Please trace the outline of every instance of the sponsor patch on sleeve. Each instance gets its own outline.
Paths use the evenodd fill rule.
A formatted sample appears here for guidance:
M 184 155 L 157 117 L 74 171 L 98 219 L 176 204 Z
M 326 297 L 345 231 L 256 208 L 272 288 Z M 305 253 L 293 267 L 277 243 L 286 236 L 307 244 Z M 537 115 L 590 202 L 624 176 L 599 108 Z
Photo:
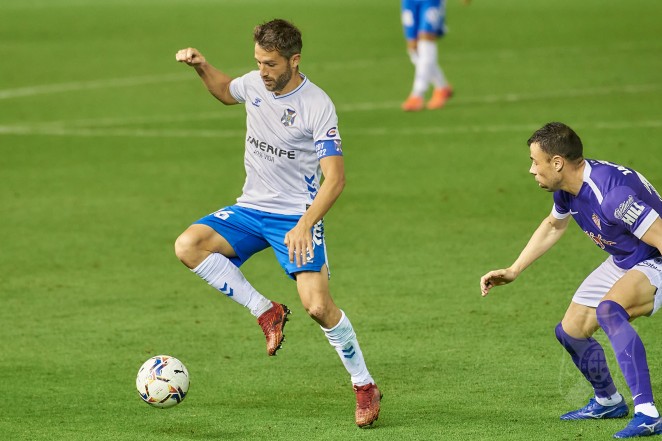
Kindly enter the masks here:
M 334 140 L 325 140 L 317 141 L 315 144 L 316 151 L 318 159 L 321 159 L 328 156 L 343 156 L 341 141 L 342 140 L 336 139 Z

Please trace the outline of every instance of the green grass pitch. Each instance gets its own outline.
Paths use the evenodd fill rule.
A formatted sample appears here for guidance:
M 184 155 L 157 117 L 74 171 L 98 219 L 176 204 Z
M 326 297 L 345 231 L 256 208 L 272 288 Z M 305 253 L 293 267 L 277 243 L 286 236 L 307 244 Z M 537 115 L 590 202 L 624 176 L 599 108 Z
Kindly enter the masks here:
M 480 298 L 479 277 L 488 270 L 510 264 L 551 207 L 551 196 L 538 189 L 528 172 L 527 136 L 547 121 L 561 120 L 579 131 L 588 156 L 634 166 L 662 189 L 662 59 L 661 2 L 640 0 L 476 1 L 466 8 L 459 0 L 448 0 L 448 34 L 440 43 L 440 60 L 457 94 L 442 111 L 405 114 L 398 107 L 409 91 L 414 71 L 405 53 L 397 0 L 278 1 L 274 0 L 3 0 L 0 5 L 0 364 L 4 392 L 0 401 L 0 439 L 7 440 L 586 440 L 609 439 L 627 420 L 563 423 L 557 416 L 584 404 L 591 392 L 552 334 L 579 282 L 606 257 L 573 226 L 561 243 L 513 284 Z M 189 273 L 173 254 L 173 240 L 194 220 L 236 199 L 243 183 L 244 109 L 214 102 L 191 69 L 174 61 L 175 51 L 186 46 L 198 47 L 214 65 L 235 76 L 254 68 L 251 27 L 274 17 L 289 18 L 304 31 L 302 71 L 331 96 L 337 107 L 346 160 L 347 188 L 325 220 L 334 297 L 352 320 L 370 369 L 385 394 L 381 416 L 374 429 L 360 430 L 353 425 L 354 396 L 337 355 L 299 303 L 294 284 L 283 275 L 270 251 L 257 255 L 243 267 L 253 286 L 294 310 L 281 354 L 267 358 L 262 335 L 252 316 Z M 142 404 L 133 386 L 138 367 L 150 356 L 163 353 L 181 358 L 191 372 L 191 390 L 184 403 L 167 411 Z M 662 322 L 656 317 L 635 322 L 647 348 L 654 391 L 662 395 Z M 606 349 L 618 386 L 632 404 L 610 349 Z

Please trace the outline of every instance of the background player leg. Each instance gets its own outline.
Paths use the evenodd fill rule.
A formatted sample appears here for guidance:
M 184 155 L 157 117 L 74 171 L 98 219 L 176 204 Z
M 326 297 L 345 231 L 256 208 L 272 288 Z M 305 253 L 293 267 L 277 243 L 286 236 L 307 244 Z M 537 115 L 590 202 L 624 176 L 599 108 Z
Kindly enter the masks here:
M 443 107 L 448 99 L 452 96 L 452 90 L 438 61 L 438 47 L 436 38 L 430 39 L 420 38 L 418 45 L 418 50 L 419 58 L 425 60 L 425 65 L 423 68 L 427 70 L 428 79 L 430 84 L 434 85 L 433 93 L 431 98 L 426 105 L 427 109 L 432 110 L 439 109 Z
M 412 91 L 404 103 L 402 103 L 402 109 L 406 111 L 419 111 L 424 109 L 424 101 L 423 96 L 429 86 L 429 82 L 423 74 L 421 59 L 418 52 L 418 40 L 407 40 L 407 51 L 411 61 L 415 68 L 415 77 Z
M 207 225 L 193 224 L 176 240 L 175 251 L 179 259 L 195 273 L 213 287 L 231 299 L 245 307 L 257 318 L 267 340 L 267 353 L 274 356 L 283 340 L 282 328 L 287 320 L 287 307 L 271 301 L 259 293 L 245 278 L 239 269 L 232 263 L 228 257 L 235 257 L 236 253 L 227 241 Z

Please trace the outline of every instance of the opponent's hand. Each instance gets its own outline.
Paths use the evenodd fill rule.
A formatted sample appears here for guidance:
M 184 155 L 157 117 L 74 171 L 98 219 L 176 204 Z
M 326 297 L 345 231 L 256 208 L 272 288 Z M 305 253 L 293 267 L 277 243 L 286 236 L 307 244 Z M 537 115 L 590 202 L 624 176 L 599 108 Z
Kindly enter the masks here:
M 284 244 L 288 247 L 289 259 L 290 263 L 296 263 L 297 267 L 307 264 L 308 259 L 313 259 L 314 255 L 312 237 L 312 233 L 310 229 L 302 225 L 298 224 L 284 236 Z
M 185 63 L 190 66 L 196 66 L 206 62 L 204 57 L 197 49 L 193 48 L 180 49 L 176 54 L 176 61 Z
M 502 269 L 491 271 L 483 276 L 481 278 L 480 284 L 482 296 L 486 296 L 493 287 L 507 284 L 513 281 L 517 278 L 518 274 L 514 271 L 509 268 L 505 269 Z

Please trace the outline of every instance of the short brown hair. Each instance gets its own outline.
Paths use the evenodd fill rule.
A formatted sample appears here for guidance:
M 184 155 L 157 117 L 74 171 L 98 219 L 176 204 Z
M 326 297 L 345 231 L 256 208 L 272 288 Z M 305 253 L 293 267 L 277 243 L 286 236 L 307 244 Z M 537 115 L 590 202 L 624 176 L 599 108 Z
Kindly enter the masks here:
M 551 122 L 534 132 L 527 142 L 529 147 L 533 143 L 538 143 L 542 151 L 551 157 L 552 156 L 558 155 L 568 160 L 573 161 L 583 159 L 583 147 L 580 137 L 568 126 L 559 122 Z
M 277 50 L 283 57 L 289 59 L 296 54 L 300 54 L 303 46 L 302 42 L 301 33 L 298 28 L 288 21 L 281 19 L 275 19 L 255 27 L 253 35 L 254 41 L 262 48 L 267 51 Z

